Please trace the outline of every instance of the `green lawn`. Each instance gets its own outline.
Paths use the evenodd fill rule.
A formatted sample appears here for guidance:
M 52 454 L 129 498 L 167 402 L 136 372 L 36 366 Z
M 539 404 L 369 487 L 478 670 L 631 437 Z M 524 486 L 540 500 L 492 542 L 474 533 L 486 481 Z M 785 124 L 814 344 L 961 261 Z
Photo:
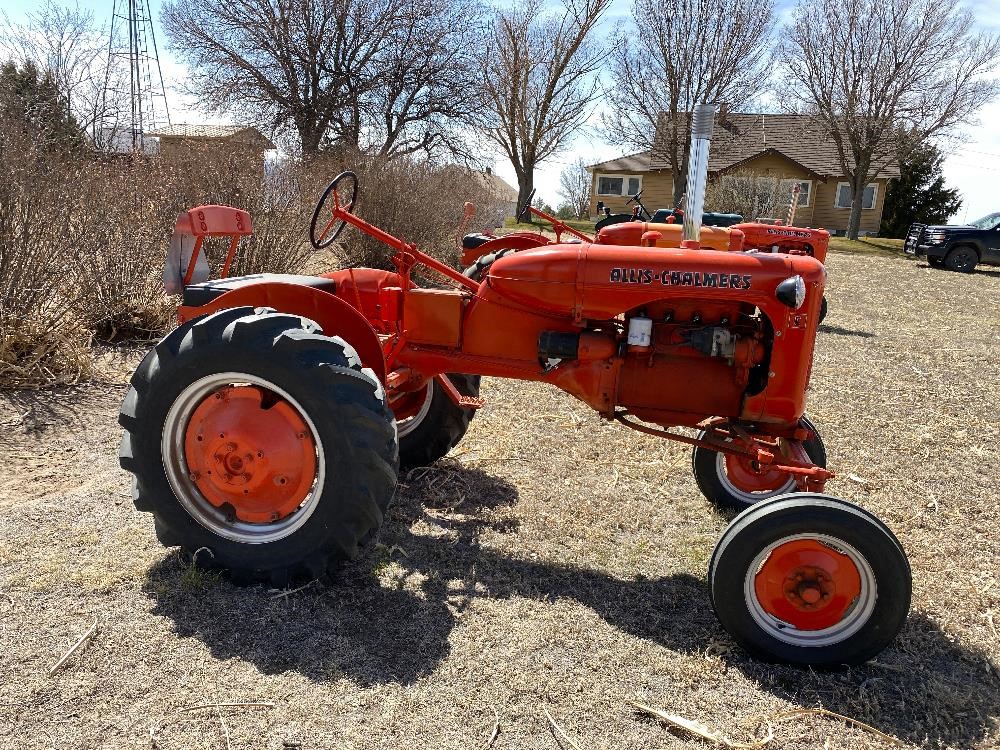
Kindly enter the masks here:
M 868 237 L 854 241 L 843 237 L 830 237 L 830 251 L 869 255 L 885 255 L 898 256 L 903 255 L 903 239 Z

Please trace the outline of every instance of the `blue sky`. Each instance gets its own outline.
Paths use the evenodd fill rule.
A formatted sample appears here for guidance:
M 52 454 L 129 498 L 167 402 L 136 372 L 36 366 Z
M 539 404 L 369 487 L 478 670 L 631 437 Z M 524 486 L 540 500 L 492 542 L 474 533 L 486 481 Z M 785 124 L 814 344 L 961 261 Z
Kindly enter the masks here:
M 971 124 L 964 129 L 964 141 L 947 155 L 944 171 L 948 186 L 959 188 L 963 197 L 963 206 L 955 220 L 972 219 L 993 211 L 1000 211 L 1000 201 L 992 186 L 1000 180 L 1000 120 L 1000 102 L 995 102 L 981 112 L 978 124 Z M 577 136 L 567 151 L 546 162 L 536 173 L 536 186 L 541 197 L 554 205 L 558 202 L 558 183 L 560 170 L 580 157 L 591 163 L 618 156 L 623 150 L 606 143 L 596 128 L 589 128 Z M 219 118 L 212 118 L 198 111 L 171 87 L 184 77 L 184 68 L 174 60 L 161 29 L 157 25 L 157 35 L 173 122 L 218 122 Z M 1000 32 L 1000 0 L 971 0 L 967 4 L 972 7 L 982 28 Z M 629 15 L 630 0 L 615 0 L 612 8 L 602 22 L 602 32 L 610 32 Z M 80 7 L 91 10 L 99 24 L 110 21 L 113 0 L 79 0 Z M 38 6 L 21 0 L 0 0 L 0 10 L 16 21 L 23 19 L 25 12 Z M 516 184 L 511 166 L 498 156 L 494 170 L 511 183 Z M 794 3 L 779 0 L 779 15 L 785 16 Z M 153 15 L 159 17 L 160 0 L 151 0 Z M 590 120 L 595 125 L 600 121 L 596 114 Z

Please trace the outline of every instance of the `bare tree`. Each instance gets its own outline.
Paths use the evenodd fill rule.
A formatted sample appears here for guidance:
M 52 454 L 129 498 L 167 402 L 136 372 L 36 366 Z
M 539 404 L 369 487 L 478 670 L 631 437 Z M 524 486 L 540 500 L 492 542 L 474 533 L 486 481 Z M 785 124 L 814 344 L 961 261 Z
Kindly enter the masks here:
M 1000 62 L 1000 39 L 975 32 L 974 14 L 958 6 L 956 0 L 888 0 L 872 3 L 855 0 L 811 0 L 798 5 L 782 46 L 783 101 L 812 115 L 836 145 L 841 168 L 851 184 L 852 206 L 847 236 L 855 240 L 859 233 L 863 192 L 870 178 L 897 159 L 906 157 L 917 145 L 931 137 L 947 135 L 974 117 L 977 110 L 1000 92 L 997 81 L 987 77 Z
M 605 134 L 610 142 L 639 150 L 650 150 L 657 138 L 658 156 L 668 161 L 674 178 L 674 203 L 680 203 L 686 182 L 691 110 L 698 102 L 724 102 L 732 111 L 747 104 L 767 88 L 772 57 L 773 0 L 678 0 L 666 14 L 660 0 L 633 0 L 633 21 L 618 37 L 610 54 L 607 88 L 608 112 L 602 117 Z
M 105 92 L 109 73 L 118 76 L 117 71 L 108 71 L 106 30 L 96 25 L 91 11 L 80 9 L 79 5 L 65 6 L 49 0 L 35 10 L 27 12 L 24 23 L 15 23 L 4 13 L 0 22 L 0 54 L 21 65 L 32 63 L 51 75 L 77 122 L 96 142 L 100 141 L 100 129 L 114 111 L 117 103 L 109 100 Z
M 476 124 L 479 131 L 505 154 L 513 166 L 518 182 L 518 205 L 522 206 L 533 187 L 534 168 L 567 145 L 575 132 L 586 120 L 599 93 L 595 75 L 607 56 L 587 39 L 590 32 L 612 0 L 567 0 L 561 15 L 543 14 L 539 0 L 524 0 L 508 8 L 497 11 L 482 51 L 482 107 L 476 114 Z
M 426 154 L 458 148 L 456 125 L 463 121 L 477 101 L 478 94 L 475 79 L 475 54 L 480 42 L 473 30 L 481 25 L 481 9 L 474 0 L 423 0 L 407 5 L 395 19 L 386 48 L 374 63 L 378 75 L 368 95 L 359 97 L 358 105 L 342 109 L 332 121 L 330 137 L 334 142 L 347 144 L 389 158 L 421 152 Z
M 592 177 L 583 158 L 578 159 L 560 172 L 560 187 L 559 194 L 572 209 L 574 214 L 578 218 L 585 218 L 589 215 L 591 194 Z
M 164 24 L 175 48 L 194 71 L 189 89 L 208 110 L 230 112 L 277 135 L 290 130 L 296 136 L 303 153 L 312 154 L 325 145 L 359 148 L 390 158 L 436 148 L 446 142 L 454 119 L 465 113 L 474 91 L 471 49 L 476 40 L 466 24 L 476 21 L 471 0 L 320 0 L 316 2 L 289 2 L 285 0 L 242 0 L 210 4 L 195 0 L 174 0 L 164 6 Z

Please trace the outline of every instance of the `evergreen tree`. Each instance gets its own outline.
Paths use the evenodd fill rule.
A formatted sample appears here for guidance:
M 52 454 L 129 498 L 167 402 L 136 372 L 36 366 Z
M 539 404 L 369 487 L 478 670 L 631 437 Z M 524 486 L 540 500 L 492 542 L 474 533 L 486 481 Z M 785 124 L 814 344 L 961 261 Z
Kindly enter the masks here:
M 81 149 L 85 143 L 82 130 L 70 111 L 68 104 L 51 73 L 40 71 L 34 63 L 29 61 L 20 68 L 11 61 L 0 67 L 0 121 L 7 137 L 19 136 L 46 149 L 73 151 Z
M 945 224 L 959 210 L 962 202 L 957 189 L 946 188 L 941 170 L 943 156 L 938 148 L 929 142 L 918 147 L 905 159 L 900 161 L 900 177 L 890 183 L 886 196 L 879 232 L 881 236 L 903 238 L 910 224 L 915 222 L 938 225 Z

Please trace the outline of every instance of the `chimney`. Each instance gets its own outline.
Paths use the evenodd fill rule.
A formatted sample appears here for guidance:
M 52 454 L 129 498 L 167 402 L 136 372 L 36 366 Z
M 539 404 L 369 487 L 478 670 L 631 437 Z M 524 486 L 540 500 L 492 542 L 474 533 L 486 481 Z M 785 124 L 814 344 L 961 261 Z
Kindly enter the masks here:
M 485 174 L 488 175 L 492 175 L 492 171 L 491 167 L 487 166 L 485 169 Z
M 706 187 L 710 146 L 715 116 L 717 109 L 715 104 L 704 103 L 695 106 L 692 116 L 692 130 L 687 179 L 685 214 L 683 220 L 683 246 L 697 247 L 699 242 Z

